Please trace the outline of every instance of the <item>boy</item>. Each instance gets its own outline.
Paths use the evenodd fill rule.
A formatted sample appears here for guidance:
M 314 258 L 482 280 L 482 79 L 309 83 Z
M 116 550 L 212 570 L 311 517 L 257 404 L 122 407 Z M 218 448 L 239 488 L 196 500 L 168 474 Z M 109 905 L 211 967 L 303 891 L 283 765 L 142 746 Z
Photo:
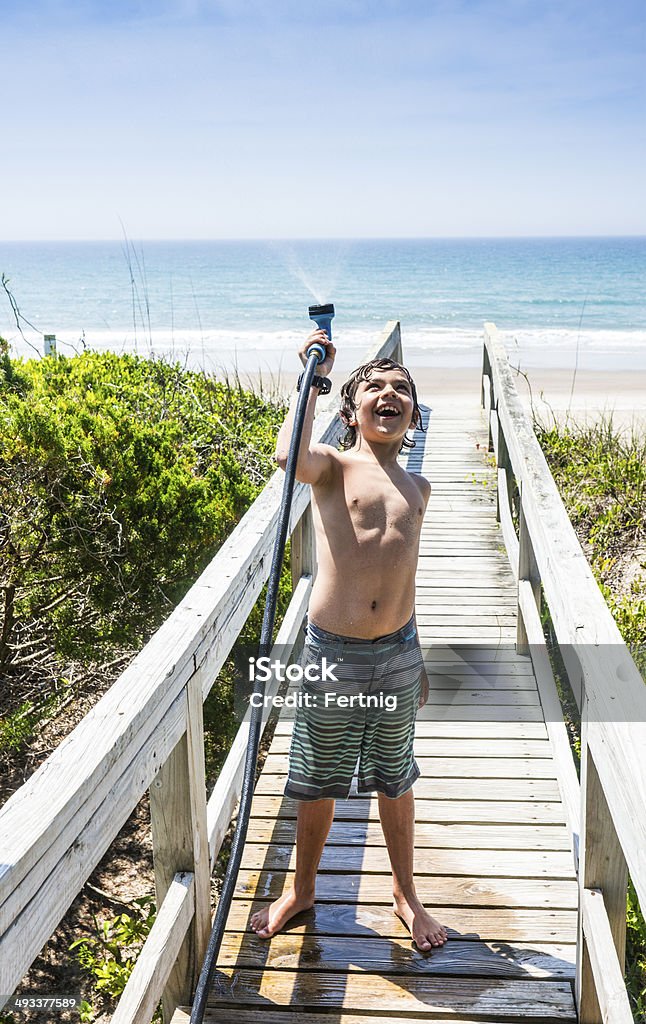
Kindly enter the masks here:
M 429 695 L 414 616 L 415 582 L 421 526 L 431 487 L 424 477 L 406 471 L 396 462 L 408 429 L 422 424 L 415 388 L 407 370 L 391 360 L 377 360 L 357 369 L 343 387 L 341 416 L 348 428 L 342 452 L 328 445 L 310 443 L 318 388 L 311 387 L 296 473 L 297 479 L 311 485 L 318 568 L 309 603 L 304 662 L 315 667 L 325 658 L 333 666 L 337 683 L 304 684 L 317 707 L 298 707 L 294 728 L 286 795 L 298 799 L 296 865 L 293 888 L 251 918 L 251 926 L 260 937 L 270 938 L 295 914 L 313 906 L 318 865 L 333 818 L 335 797 L 346 797 L 359 756 L 358 792 L 378 792 L 379 813 L 393 873 L 393 909 L 407 926 L 417 947 L 424 952 L 447 941 L 446 929 L 423 908 L 416 894 L 413 877 L 414 813 L 413 784 L 419 773 L 413 754 L 415 715 Z M 298 352 L 304 365 L 308 347 L 315 341 L 326 347 L 326 359 L 316 368 L 318 377 L 328 377 L 337 351 L 323 330 L 316 330 Z M 295 410 L 294 401 L 277 439 L 276 460 L 285 469 Z M 336 710 L 327 705 L 336 697 L 335 689 L 343 693 Z

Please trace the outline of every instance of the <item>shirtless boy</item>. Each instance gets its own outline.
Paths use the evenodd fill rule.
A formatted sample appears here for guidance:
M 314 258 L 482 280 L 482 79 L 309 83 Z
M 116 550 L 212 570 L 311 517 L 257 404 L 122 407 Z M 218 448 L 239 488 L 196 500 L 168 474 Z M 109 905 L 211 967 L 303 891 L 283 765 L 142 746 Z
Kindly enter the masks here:
M 416 894 L 413 873 L 415 811 L 412 786 L 419 773 L 413 754 L 415 715 L 428 698 L 428 683 L 421 656 L 415 621 L 415 580 L 422 520 L 432 487 L 423 476 L 405 471 L 397 461 L 408 428 L 422 425 L 414 385 L 406 369 L 386 359 L 357 369 L 343 387 L 341 416 L 348 428 L 345 450 L 310 442 L 318 389 L 311 387 L 296 472 L 297 479 L 311 485 L 318 568 L 310 600 L 304 657 L 312 662 L 327 651 L 341 674 L 346 671 L 347 692 L 368 691 L 377 677 L 382 691 L 395 693 L 398 712 L 344 711 L 297 711 L 286 794 L 298 800 L 296 862 L 293 887 L 269 906 L 253 915 L 250 924 L 259 937 L 271 938 L 294 914 L 313 907 L 318 866 L 334 815 L 335 797 L 346 797 L 359 755 L 358 793 L 377 791 L 379 812 L 393 874 L 393 909 L 407 926 L 418 949 L 426 951 L 447 941 L 446 929 L 424 909 Z M 323 330 L 316 330 L 301 347 L 298 354 L 305 365 L 307 348 L 315 341 L 326 347 L 326 358 L 315 371 L 322 377 L 329 376 L 337 351 Z M 286 464 L 296 403 L 295 399 L 277 439 L 276 458 L 282 469 Z

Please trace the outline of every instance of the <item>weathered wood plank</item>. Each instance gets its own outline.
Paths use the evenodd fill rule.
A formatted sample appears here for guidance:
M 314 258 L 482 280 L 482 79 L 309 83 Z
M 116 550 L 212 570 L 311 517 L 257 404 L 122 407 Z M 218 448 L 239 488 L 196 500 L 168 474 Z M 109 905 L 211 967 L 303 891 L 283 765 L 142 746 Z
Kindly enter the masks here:
M 577 945 L 522 945 L 491 943 L 476 940 L 457 942 L 449 941 L 430 956 L 418 951 L 409 937 L 397 940 L 368 935 L 350 937 L 346 936 L 298 935 L 283 933 L 269 941 L 258 938 L 254 933 L 227 932 L 224 938 L 218 960 L 218 968 L 253 968 L 262 965 L 265 970 L 357 971 L 377 972 L 381 975 L 461 976 L 499 978 L 573 978 Z
M 452 635 L 457 635 L 462 628 L 468 626 L 478 627 L 478 631 L 475 635 L 481 635 L 479 631 L 485 627 L 513 627 L 516 623 L 516 615 L 488 608 L 471 612 L 465 608 L 460 611 L 445 609 L 429 608 L 422 602 L 418 602 L 416 613 L 417 622 L 419 627 L 430 627 L 431 631 L 437 626 L 452 627 Z M 471 630 L 469 634 L 474 635 Z
M 111 1019 L 113 1024 L 148 1024 L 154 1013 L 161 993 L 176 964 L 177 958 L 195 910 L 195 897 L 194 876 L 189 873 L 181 873 L 174 878 L 161 905 L 153 926 Z
M 457 591 L 453 597 L 444 596 L 438 597 L 429 586 L 419 586 L 416 590 L 416 606 L 427 610 L 436 609 L 443 614 L 453 614 L 458 613 L 464 609 L 475 609 L 469 614 L 480 613 L 487 610 L 491 613 L 500 613 L 511 614 L 516 612 L 513 594 L 497 593 L 494 598 L 489 594 L 483 593 L 470 596 L 463 591 Z
M 522 723 L 534 722 L 543 724 L 543 714 L 539 705 L 511 706 L 496 702 L 489 707 L 484 698 L 479 704 L 463 704 L 456 702 L 451 702 L 447 704 L 430 703 L 420 709 L 418 713 L 418 721 L 452 722 L 456 723 L 469 722 L 499 722 L 504 721 Z
M 259 1006 L 277 1003 L 295 1009 L 299 1007 L 322 1011 L 340 1009 L 423 1014 L 430 1018 L 449 1013 L 458 1016 L 473 1014 L 497 1016 L 499 1020 L 523 1018 L 530 1020 L 571 1020 L 573 1016 L 572 992 L 568 982 L 552 981 L 514 981 L 420 977 L 404 975 L 396 978 L 386 978 L 364 972 L 356 974 L 282 971 L 217 970 L 209 997 L 209 1007 L 229 1005 L 237 1011 L 244 1003 Z
M 450 532 L 452 529 L 465 530 L 471 527 L 478 530 L 497 531 L 498 525 L 495 519 L 495 508 L 493 504 L 488 508 L 475 507 L 465 504 L 461 510 L 453 511 L 439 508 L 434 505 L 428 510 L 425 522 L 429 524 L 428 533 L 434 528 Z M 433 470 L 423 469 L 418 472 L 431 474 Z
M 419 848 L 415 852 L 415 870 L 417 879 L 424 875 L 496 877 L 568 879 L 575 879 L 572 859 L 569 852 L 552 851 L 447 849 Z M 352 872 L 386 873 L 391 869 L 387 849 L 382 846 L 351 847 L 326 844 L 320 862 L 320 871 L 347 873 Z M 248 870 L 282 871 L 296 869 L 296 851 L 294 845 L 268 844 L 248 842 L 243 852 L 242 867 Z
M 192 899 L 195 909 L 192 925 L 166 977 L 166 986 L 162 998 L 165 1013 L 168 1017 L 176 1005 L 190 998 L 197 971 L 205 953 L 210 931 L 210 871 L 207 829 L 207 818 L 201 672 L 197 672 L 185 689 L 187 730 L 153 781 L 149 795 L 157 907 L 163 908 L 163 902 L 171 887 L 181 894 L 182 887 L 177 885 L 178 873 L 191 873 L 193 889 Z M 153 1008 L 158 1003 L 153 994 Z
M 424 1018 L 414 1017 L 404 1017 L 395 1010 L 393 1014 L 380 1012 L 377 1019 L 373 1013 L 359 1013 L 336 1011 L 326 1016 L 333 1018 L 330 1024 L 375 1024 L 376 1019 L 380 1024 L 402 1024 L 402 1020 L 431 1020 L 427 1014 Z M 322 1024 L 320 1013 L 297 1010 L 277 1009 L 263 1007 L 261 1024 Z M 203 1018 L 204 1024 L 231 1024 L 231 1010 L 226 1006 L 220 1009 L 207 1007 Z M 259 1014 L 257 1009 L 244 1008 L 236 1008 L 235 1015 L 236 1024 L 259 1024 Z M 477 1020 L 470 1016 L 460 1015 L 460 1024 L 500 1024 L 500 1018 L 478 1016 Z M 170 1024 L 190 1024 L 190 1008 L 183 1007 L 177 1009 Z M 432 1015 L 433 1024 L 455 1024 L 456 1018 Z M 557 1024 L 552 1017 L 536 1018 L 538 1024 Z M 574 1017 L 559 1017 L 558 1021 L 571 1019 L 574 1024 Z
M 468 560 L 483 559 L 505 566 L 506 561 L 506 554 L 502 545 L 502 540 L 498 541 L 494 537 L 478 542 L 467 542 L 458 538 L 452 539 L 446 538 L 438 539 L 426 536 L 421 539 L 419 549 L 421 558 L 425 561 L 427 557 L 441 559 L 452 558 L 459 559 L 463 558 Z
M 493 688 L 486 690 L 475 688 L 472 684 L 466 683 L 447 688 L 430 687 L 427 707 L 442 706 L 448 706 L 455 707 L 463 705 L 471 706 L 475 704 L 479 707 L 540 707 L 540 702 L 536 691 L 518 691 L 511 689 Z
M 425 643 L 436 644 L 450 642 L 458 643 L 467 641 L 471 637 L 477 635 L 482 642 L 496 643 L 498 641 L 509 643 L 514 632 L 513 627 L 485 627 L 480 630 L 466 627 L 462 628 L 448 626 L 444 627 L 426 626 L 427 634 L 423 637 Z
M 415 757 L 455 757 L 460 761 L 464 760 L 479 759 L 498 761 L 508 759 L 521 760 L 526 764 L 536 759 L 540 761 L 549 760 L 550 746 L 548 740 L 532 739 L 519 740 L 471 738 L 429 737 L 416 736 L 414 743 Z M 270 749 L 271 754 L 288 753 L 290 748 L 291 733 L 282 733 L 274 736 Z M 528 773 L 532 775 L 530 766 Z
M 521 779 L 525 778 L 556 779 L 555 764 L 550 758 L 532 759 L 487 757 L 483 758 L 435 757 L 416 756 L 423 778 L 458 778 Z M 271 775 L 286 774 L 289 760 L 287 753 L 274 753 L 273 745 L 266 759 L 263 770 Z
M 503 801 L 520 802 L 560 802 L 560 796 L 556 780 L 527 778 L 523 779 L 505 779 L 503 783 L 499 779 L 476 778 L 426 778 L 422 776 L 415 782 L 415 797 L 449 801 L 492 801 L 499 803 Z M 283 795 L 286 779 L 286 775 L 271 775 L 264 771 L 258 780 L 255 791 L 257 795 Z
M 465 550 L 481 550 L 488 553 L 493 559 L 505 554 L 502 534 L 497 530 L 493 514 L 485 519 L 462 518 L 460 511 L 446 516 L 455 520 L 450 523 L 437 523 L 437 514 L 431 514 L 435 523 L 434 528 L 422 530 L 421 541 L 431 553 L 443 554 L 445 547 L 459 551 Z M 513 576 L 507 563 L 508 581 L 513 583 Z M 504 559 L 501 564 L 505 566 Z
M 516 611 L 511 597 L 506 607 L 499 598 L 494 602 L 488 597 L 477 599 L 462 596 L 449 599 L 418 594 L 416 605 L 417 610 L 418 626 L 422 615 L 432 624 L 434 616 L 455 618 L 459 615 L 470 618 L 487 619 L 494 617 L 496 622 L 501 621 L 505 624 L 514 624 L 505 621 L 510 618 L 515 621 Z
M 540 715 L 533 714 L 523 715 L 520 710 L 540 709 L 541 706 L 537 691 L 528 689 L 519 691 L 509 687 L 504 688 L 500 687 L 481 689 L 466 681 L 441 687 L 431 686 L 425 707 L 430 710 L 424 711 L 420 710 L 418 716 L 419 720 L 447 718 L 447 708 L 456 709 L 455 718 L 461 720 L 485 717 L 484 712 L 499 712 L 498 717 L 509 717 L 509 708 L 517 708 L 519 720 L 534 720 L 539 721 L 543 719 L 542 710 Z M 299 692 L 298 688 L 289 689 L 290 698 Z M 511 720 L 518 720 L 514 714 Z M 472 709 L 467 713 L 466 708 Z
M 484 497 L 480 497 L 479 500 L 469 500 L 460 496 L 447 495 L 440 497 L 436 497 L 432 504 L 430 503 L 426 514 L 432 516 L 438 513 L 444 513 L 448 515 L 454 513 L 459 516 L 463 516 L 473 509 L 478 509 L 485 514 L 493 516 L 496 515 L 496 503 Z
M 594 990 L 594 1000 L 591 991 L 584 989 L 581 994 L 580 1019 L 582 1024 L 590 1024 L 597 1019 L 600 1012 L 603 1021 L 609 1024 L 632 1024 L 633 1017 L 624 979 L 623 966 L 618 959 L 615 946 L 616 940 L 613 934 L 602 894 L 599 890 L 583 888 L 581 904 L 582 927 L 589 959 Z
M 303 514 L 291 536 L 290 549 L 290 569 L 292 577 L 292 590 L 296 589 L 302 576 L 308 576 L 314 578 L 317 570 L 315 540 L 311 503 Z
M 472 653 L 461 650 L 467 642 L 466 638 L 457 639 L 433 637 L 430 628 L 420 629 L 420 641 L 427 670 L 434 671 L 436 667 L 440 673 L 453 675 L 486 672 L 485 665 L 491 665 L 493 672 L 497 669 L 499 674 L 513 673 L 518 665 L 518 674 L 522 674 L 522 663 L 511 656 L 511 647 L 497 636 L 482 641 L 492 652 L 496 651 L 498 656 L 487 656 L 482 647 Z M 448 659 L 439 652 L 448 645 L 457 652 L 453 659 Z
M 435 524 L 428 528 L 422 528 L 421 537 L 425 543 L 432 545 L 437 544 L 450 546 L 460 549 L 462 545 L 468 548 L 480 547 L 486 549 L 495 549 L 497 553 L 503 537 L 488 523 L 473 524 L 456 522 L 450 525 Z
M 544 722 L 514 722 L 495 720 L 485 722 L 449 721 L 423 721 L 417 720 L 416 727 L 416 735 L 420 738 L 487 739 L 494 743 L 496 739 L 517 740 L 540 740 L 548 738 Z M 276 735 L 291 735 L 293 725 L 292 721 L 282 715 L 276 724 Z
M 571 944 L 576 941 L 577 916 L 576 910 L 558 910 L 453 906 L 442 915 L 449 935 L 453 941 L 468 941 L 476 938 L 485 941 Z M 289 934 L 336 935 L 360 936 L 377 935 L 387 938 L 410 938 L 408 930 L 390 907 L 363 903 L 343 904 L 317 902 L 311 910 L 300 914 L 289 922 Z M 250 931 L 250 916 L 268 903 L 237 898 L 232 903 L 226 928 L 235 931 Z
M 512 519 L 510 498 L 507 481 L 507 469 L 500 467 L 497 474 L 498 488 L 498 509 L 501 525 L 501 529 L 504 540 L 504 545 L 508 554 L 510 568 L 515 578 L 518 578 L 519 554 L 519 542 L 516 535 Z
M 535 678 L 524 670 L 511 665 L 506 669 L 495 670 L 495 666 L 490 666 L 488 671 L 481 672 L 475 669 L 470 670 L 467 665 L 464 672 L 456 672 L 437 670 L 430 661 L 427 666 L 427 674 L 430 686 L 432 690 L 447 689 L 465 689 L 469 687 L 478 690 L 490 689 L 495 690 L 509 690 L 538 692 Z
M 479 801 L 442 800 L 424 799 L 417 797 L 415 803 L 417 820 L 422 821 L 479 824 L 564 824 L 564 812 L 561 804 L 556 802 L 508 801 L 483 800 Z M 347 800 L 336 800 L 335 815 L 341 820 L 378 820 L 378 802 L 375 796 L 370 799 L 352 796 Z M 255 796 L 252 806 L 252 815 L 290 818 L 296 816 L 297 802 L 283 796 Z
M 415 847 L 478 849 L 484 851 L 497 849 L 512 850 L 569 850 L 569 835 L 565 826 L 555 825 L 526 826 L 518 825 L 499 826 L 451 824 L 417 822 L 415 828 Z M 385 842 L 381 825 L 342 820 L 333 822 L 328 838 L 328 844 L 384 846 Z M 250 818 L 248 841 L 266 843 L 273 842 L 282 843 L 293 842 L 295 835 L 294 821 L 280 818 L 272 821 L 262 818 Z
M 438 724 L 487 723 L 491 722 L 497 724 L 501 722 L 518 723 L 543 723 L 543 715 L 539 706 L 523 706 L 517 707 L 498 704 L 487 706 L 484 701 L 478 705 L 455 703 L 426 705 L 418 711 L 417 719 L 420 724 L 426 722 Z M 294 709 L 286 707 L 280 716 L 287 722 L 294 719 L 296 713 Z
M 439 601 L 450 598 L 469 600 L 489 599 L 496 602 L 515 606 L 515 591 L 511 584 L 507 585 L 503 581 L 487 583 L 465 582 L 461 585 L 453 581 L 452 585 L 436 580 L 427 575 L 417 577 L 416 589 L 417 598 L 423 598 L 426 594 L 430 598 Z
M 467 692 L 474 695 L 479 692 L 488 691 L 487 696 L 493 699 L 495 692 L 503 693 L 509 691 L 519 694 L 523 692 L 529 695 L 538 695 L 538 689 L 535 681 L 530 675 L 485 675 L 461 673 L 456 675 L 431 671 L 427 673 L 429 681 L 429 687 L 431 694 L 439 694 L 445 691 L 460 693 Z
M 429 572 L 425 567 L 424 562 L 420 561 L 415 578 L 416 591 L 422 592 L 426 590 L 433 592 L 441 592 L 445 590 L 461 593 L 480 593 L 507 596 L 513 596 L 513 577 L 501 569 L 494 573 L 485 574 L 472 571 L 450 573 L 437 571 Z
M 466 574 L 473 574 L 488 578 L 491 571 L 500 575 L 505 575 L 510 572 L 502 556 L 494 556 L 480 551 L 466 552 L 460 555 L 445 555 L 435 549 L 427 551 L 420 550 L 420 555 L 424 563 L 424 571 L 429 574 L 447 572 L 461 571 Z
M 429 907 L 475 906 L 561 909 L 566 911 L 577 906 L 577 887 L 575 882 L 567 880 L 441 876 L 421 875 L 417 881 L 417 891 L 421 900 Z M 353 904 L 358 902 L 392 905 L 392 878 L 390 874 L 342 874 L 321 872 L 317 880 L 316 897 L 318 901 Z M 238 879 L 235 895 L 257 899 L 276 899 L 293 880 L 293 872 L 242 870 Z
M 618 1013 L 617 1020 L 622 1020 L 621 1001 L 617 1002 L 616 985 L 611 980 L 624 971 L 626 936 L 626 895 L 628 878 L 626 863 L 590 746 L 587 742 L 591 724 L 584 722 L 582 733 L 582 769 L 583 825 L 579 879 L 580 895 L 580 955 L 577 980 L 579 1014 L 583 1024 L 594 1024 L 601 1014 L 604 1021 L 615 1019 L 604 1014 L 601 999 L 604 991 L 610 1004 L 614 1003 Z M 602 976 L 605 969 L 608 975 L 605 989 Z M 600 928 L 600 935 L 591 933 L 594 928 Z
M 474 681 L 483 686 L 490 685 L 500 679 L 506 681 L 512 678 L 518 688 L 530 686 L 536 688 L 536 680 L 530 666 L 522 662 L 509 659 L 498 661 L 485 661 L 453 662 L 432 656 L 433 650 L 427 652 L 424 646 L 422 637 L 422 648 L 429 678 L 456 680 Z
M 431 665 L 455 671 L 486 671 L 488 666 L 497 671 L 508 671 L 510 667 L 527 668 L 532 672 L 532 664 L 530 659 L 518 655 L 513 644 L 494 641 L 486 643 L 465 641 L 454 643 L 446 642 L 425 648 L 425 631 L 421 630 L 420 637 L 427 663 Z

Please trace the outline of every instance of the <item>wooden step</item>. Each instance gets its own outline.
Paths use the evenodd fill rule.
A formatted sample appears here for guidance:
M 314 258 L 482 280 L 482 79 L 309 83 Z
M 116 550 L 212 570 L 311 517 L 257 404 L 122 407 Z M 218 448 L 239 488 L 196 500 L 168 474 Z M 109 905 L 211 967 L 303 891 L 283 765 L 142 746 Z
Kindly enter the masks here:
M 425 1020 L 440 1019 L 448 1014 L 454 1017 L 487 1016 L 499 1021 L 530 1020 L 570 1021 L 574 1019 L 572 990 L 568 981 L 503 980 L 462 977 L 433 977 L 404 975 L 384 977 L 371 973 L 276 970 L 218 970 L 214 978 L 209 998 L 208 1008 L 233 1011 L 235 1021 L 240 1022 L 240 1011 L 245 1005 L 256 1012 L 256 1021 L 263 1019 L 265 1011 L 278 1005 L 290 1008 L 290 1020 L 295 1024 L 298 1020 L 293 1013 L 313 1010 L 364 1012 L 383 1014 L 407 1014 L 423 1015 Z M 224 1014 L 220 1019 L 230 1024 L 231 1018 Z

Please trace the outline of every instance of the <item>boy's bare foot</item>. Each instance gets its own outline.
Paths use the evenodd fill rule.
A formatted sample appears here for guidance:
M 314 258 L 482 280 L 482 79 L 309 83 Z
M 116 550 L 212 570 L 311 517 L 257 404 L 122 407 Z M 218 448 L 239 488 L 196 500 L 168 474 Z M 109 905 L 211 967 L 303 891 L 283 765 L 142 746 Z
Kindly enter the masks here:
M 413 940 L 420 951 L 427 951 L 434 947 L 443 945 L 448 939 L 446 928 L 427 912 L 415 895 L 409 898 L 402 897 L 394 897 L 393 910 L 409 930 Z
M 311 908 L 314 903 L 314 892 L 298 896 L 292 888 L 286 893 L 267 907 L 253 914 L 250 920 L 251 927 L 260 938 L 270 938 L 286 924 L 291 917 L 300 912 Z

